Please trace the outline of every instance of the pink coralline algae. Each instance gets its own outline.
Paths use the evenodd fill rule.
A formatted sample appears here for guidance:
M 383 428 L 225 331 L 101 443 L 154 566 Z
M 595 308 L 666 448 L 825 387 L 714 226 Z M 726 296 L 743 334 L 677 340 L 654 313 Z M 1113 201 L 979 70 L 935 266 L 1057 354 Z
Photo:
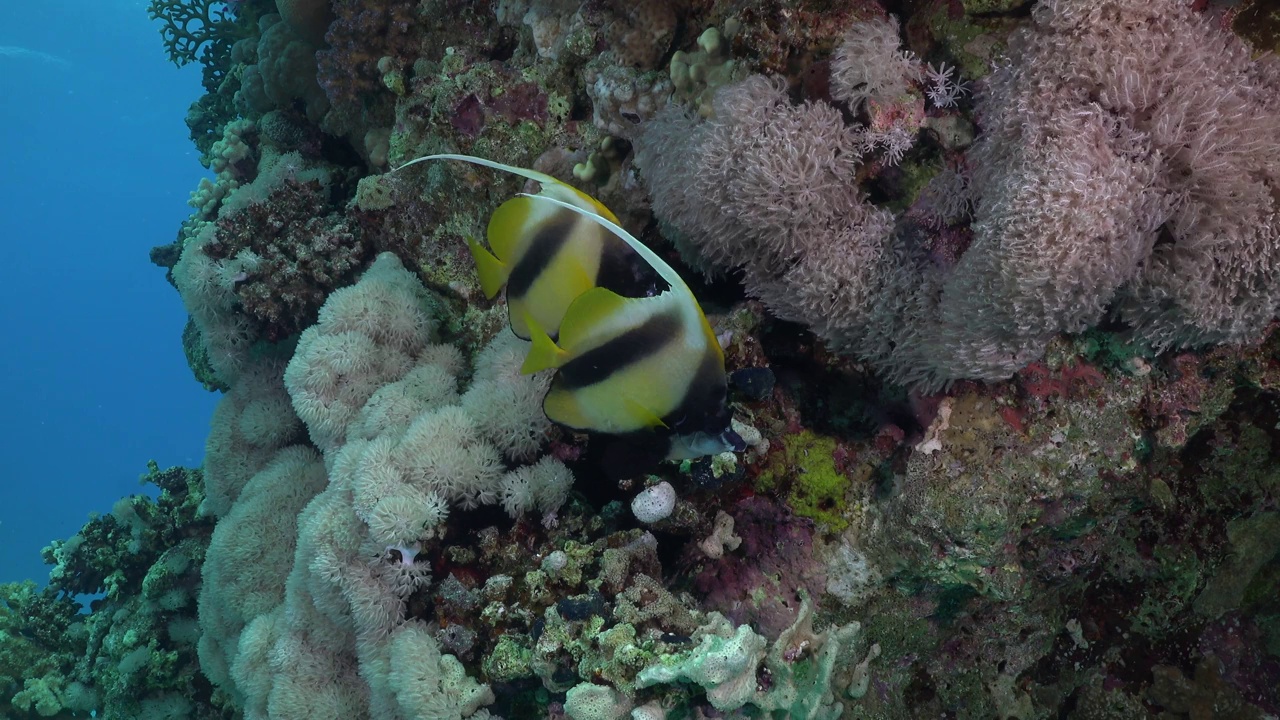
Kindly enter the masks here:
M 483 109 L 478 98 L 473 94 L 467 96 L 455 106 L 450 122 L 453 128 L 461 134 L 468 137 L 475 137 L 479 135 L 485 124 Z
M 504 93 L 491 99 L 487 106 L 513 124 L 523 120 L 530 120 L 542 124 L 547 120 L 548 98 L 536 83 L 525 82 L 508 87 Z
M 453 129 L 466 138 L 477 138 L 489 122 L 500 122 L 514 126 L 523 121 L 531 121 L 543 127 L 548 119 L 548 97 L 536 83 L 519 81 L 519 76 L 504 71 L 499 63 L 490 63 L 486 71 L 491 69 L 495 77 L 488 90 L 470 94 L 460 100 L 454 105 L 449 121 Z
M 1045 399 L 1054 396 L 1068 398 L 1081 396 L 1091 388 L 1095 388 L 1103 384 L 1104 377 L 1098 369 L 1082 362 L 1068 364 L 1056 371 L 1051 371 L 1044 363 L 1037 362 L 1030 364 L 1017 374 L 1022 386 L 1029 395 L 1036 398 Z
M 814 598 L 824 591 L 826 579 L 825 570 L 816 557 L 812 522 L 791 516 L 786 508 L 761 495 L 741 500 L 732 512 L 735 522 L 734 531 L 743 541 L 739 548 L 716 561 L 706 563 L 694 581 L 699 591 L 706 594 L 707 605 L 723 613 L 737 624 L 751 623 L 767 636 L 775 636 L 795 621 L 800 604 L 799 591 L 806 591 Z

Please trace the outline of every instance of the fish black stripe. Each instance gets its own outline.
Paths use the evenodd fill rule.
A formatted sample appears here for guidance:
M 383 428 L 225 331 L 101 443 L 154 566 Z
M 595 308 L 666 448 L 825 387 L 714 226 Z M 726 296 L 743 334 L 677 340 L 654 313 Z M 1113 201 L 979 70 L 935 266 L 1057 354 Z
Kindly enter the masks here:
M 662 351 L 664 347 L 680 336 L 681 322 L 677 313 L 664 313 L 650 318 L 640 325 L 625 332 L 565 363 L 559 370 L 557 381 L 563 389 L 570 391 L 590 386 L 603 381 L 624 368 Z M 655 382 L 661 382 L 662 378 L 654 378 Z
M 509 297 L 522 297 L 528 292 L 532 285 L 551 263 L 561 248 L 567 241 L 580 217 L 566 210 L 558 210 L 556 214 L 538 228 L 526 251 L 513 267 L 508 279 L 507 292 Z
M 722 363 L 712 350 L 708 348 L 684 397 L 677 408 L 663 418 L 665 424 L 678 434 L 690 433 L 699 431 L 716 434 L 728 428 L 730 415 L 726 409 L 727 380 Z
M 600 267 L 596 280 L 596 285 L 610 290 L 626 298 L 640 298 L 665 291 L 669 286 L 648 263 L 623 241 L 604 230 Z

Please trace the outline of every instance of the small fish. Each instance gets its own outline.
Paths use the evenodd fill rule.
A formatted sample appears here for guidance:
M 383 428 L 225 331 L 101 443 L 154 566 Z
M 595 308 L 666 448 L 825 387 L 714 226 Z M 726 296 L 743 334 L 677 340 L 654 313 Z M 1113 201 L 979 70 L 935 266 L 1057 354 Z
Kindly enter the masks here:
M 468 238 L 484 292 L 492 299 L 505 284 L 511 330 L 532 343 L 521 370 L 527 374 L 555 367 L 557 371 L 542 406 L 550 420 L 574 430 L 624 436 L 646 447 L 656 435 L 662 438 L 665 459 L 678 460 L 745 448 L 741 440 L 730 428 L 723 352 L 694 295 L 675 270 L 619 225 L 617 217 L 595 198 L 546 174 L 471 156 L 446 154 L 421 157 L 400 167 L 435 159 L 464 161 L 519 175 L 542 184 L 539 194 L 523 193 L 500 206 L 491 218 L 486 232 L 492 253 Z M 637 271 L 636 264 L 657 275 L 657 284 Z
M 544 204 L 523 195 L 504 202 L 491 216 L 486 233 L 491 252 L 473 238 L 467 239 L 484 293 L 492 300 L 505 284 L 510 326 L 521 339 L 532 339 L 525 317 L 530 317 L 546 332 L 556 338 L 565 312 L 572 301 L 592 287 L 630 288 L 636 284 L 636 255 L 603 226 L 556 205 Z M 415 159 L 400 168 L 430 160 L 459 160 L 507 172 L 539 182 L 542 190 L 536 197 L 548 197 L 618 222 L 615 216 L 599 201 L 549 175 L 472 156 L 449 154 L 438 154 Z
M 556 205 L 599 224 L 621 240 L 650 265 L 669 286 L 664 292 L 648 297 L 626 298 L 605 287 L 595 287 L 579 295 L 566 309 L 557 342 L 530 317 L 526 319 L 533 341 L 523 369 L 526 373 L 554 367 L 558 370 L 542 405 L 551 420 L 574 429 L 623 435 L 656 430 L 669 431 L 672 440 L 666 456 L 671 461 L 744 448 L 741 440 L 729 427 L 731 415 L 726 405 L 727 384 L 722 349 L 695 296 L 676 271 L 611 218 L 548 195 L 524 195 L 540 203 Z

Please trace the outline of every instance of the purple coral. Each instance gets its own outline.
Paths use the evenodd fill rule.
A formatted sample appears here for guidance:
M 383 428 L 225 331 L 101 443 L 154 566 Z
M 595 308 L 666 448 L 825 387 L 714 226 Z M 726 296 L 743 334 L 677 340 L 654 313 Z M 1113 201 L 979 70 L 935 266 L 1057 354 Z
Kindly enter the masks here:
M 814 530 L 811 522 L 791 515 L 784 506 L 762 496 L 743 499 L 733 510 L 734 531 L 743 541 L 739 548 L 715 561 L 706 563 L 695 578 L 695 586 L 704 594 L 707 605 L 723 613 L 736 624 L 753 623 L 765 636 L 774 637 L 794 622 L 800 607 L 800 592 L 804 591 L 816 598 L 824 591 L 826 582 L 825 566 L 820 563 L 814 545 Z
M 393 118 L 392 95 L 383 84 L 378 62 L 386 56 L 403 65 L 409 65 L 419 54 L 419 43 L 423 31 L 417 10 L 417 0 L 336 0 L 331 5 L 335 18 L 324 35 L 329 47 L 317 53 L 318 79 L 332 107 L 326 120 L 327 130 L 339 134 L 365 128 L 388 126 Z
M 370 245 L 352 222 L 332 209 L 321 183 L 284 179 L 265 199 L 228 213 L 217 221 L 217 233 L 204 251 L 213 261 L 238 257 L 253 261 L 235 277 L 234 291 L 244 314 L 260 327 L 260 336 L 273 341 L 298 332 L 314 322 L 321 305 L 330 292 L 347 283 L 372 253 Z

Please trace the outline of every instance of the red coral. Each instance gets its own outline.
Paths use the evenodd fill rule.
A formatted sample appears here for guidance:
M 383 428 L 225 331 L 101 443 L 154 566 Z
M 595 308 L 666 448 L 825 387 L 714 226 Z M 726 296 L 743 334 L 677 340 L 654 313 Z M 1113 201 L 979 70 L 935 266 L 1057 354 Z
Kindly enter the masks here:
M 456 105 L 450 119 L 451 126 L 462 135 L 473 138 L 479 135 L 485 124 L 485 119 L 483 109 L 476 95 L 472 94 L 466 97 Z
M 376 208 L 354 207 L 349 214 L 376 253 L 390 252 L 403 259 L 407 267 L 417 270 L 418 277 L 431 289 L 441 294 L 472 302 L 484 302 L 475 278 L 474 264 L 463 238 L 455 234 L 441 235 L 432 230 L 441 226 L 447 210 L 437 199 L 423 194 L 419 180 L 410 173 L 391 173 L 377 178 L 381 193 L 385 193 L 384 202 Z M 457 341 L 465 343 L 475 339 L 469 334 Z
M 531 120 L 543 125 L 548 117 L 548 98 L 539 86 L 534 83 L 525 82 L 516 84 L 506 89 L 506 91 L 490 100 L 489 107 L 502 116 L 508 122 L 514 124 L 524 120 Z
M 1096 368 L 1078 359 L 1076 362 L 1063 366 L 1056 374 L 1041 362 L 1032 363 L 1019 372 L 1017 376 L 1025 392 L 1033 398 L 1046 399 L 1054 396 L 1066 398 L 1080 397 L 1089 389 L 1101 386 L 1105 380 L 1103 374 Z

